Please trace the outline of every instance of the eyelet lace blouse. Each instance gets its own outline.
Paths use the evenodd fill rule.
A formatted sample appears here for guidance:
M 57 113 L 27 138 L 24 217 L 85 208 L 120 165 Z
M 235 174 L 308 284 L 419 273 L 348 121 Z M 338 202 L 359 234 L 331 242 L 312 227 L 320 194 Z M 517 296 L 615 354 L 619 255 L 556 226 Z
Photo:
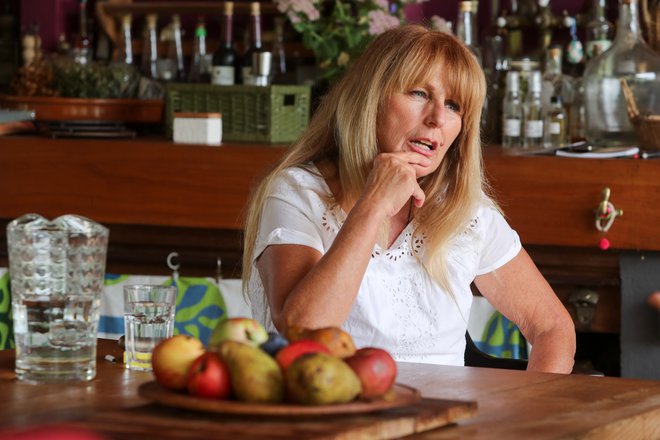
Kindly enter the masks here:
M 390 352 L 397 361 L 402 361 L 456 365 L 464 365 L 465 335 L 472 299 L 470 285 L 476 276 L 490 272 L 502 266 L 519 253 L 521 246 L 517 233 L 510 227 L 500 213 L 484 197 L 484 201 L 465 230 L 449 241 L 448 277 L 452 292 L 445 292 L 427 273 L 420 261 L 424 259 L 425 247 L 425 234 L 413 237 L 414 221 L 407 225 L 388 250 L 375 245 L 354 306 L 342 328 L 352 336 L 358 348 L 369 346 L 384 348 Z M 284 170 L 273 183 L 264 205 L 262 219 L 254 253 L 255 261 L 268 245 L 291 244 L 309 246 L 324 254 L 328 251 L 346 218 L 346 213 L 332 200 L 332 195 L 324 179 L 312 164 L 305 168 L 297 167 Z M 275 330 L 261 280 L 253 261 L 248 287 L 253 316 L 270 330 Z

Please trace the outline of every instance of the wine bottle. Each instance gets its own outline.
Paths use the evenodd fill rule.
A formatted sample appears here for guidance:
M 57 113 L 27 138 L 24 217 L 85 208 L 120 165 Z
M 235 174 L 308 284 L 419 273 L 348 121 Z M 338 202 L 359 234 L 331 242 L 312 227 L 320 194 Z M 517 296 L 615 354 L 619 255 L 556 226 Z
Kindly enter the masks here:
M 481 55 L 477 35 L 476 13 L 478 2 L 472 1 L 461 1 L 459 4 L 459 10 L 457 20 L 456 36 L 473 52 L 481 65 Z
M 143 37 L 143 43 L 141 65 L 141 74 L 147 78 L 154 79 L 158 79 L 157 64 L 158 55 L 157 46 L 157 32 L 156 28 L 157 22 L 157 14 L 148 14 L 146 17 L 146 22 Z
M 250 8 L 249 27 L 250 31 L 249 36 L 249 46 L 242 56 L 242 62 L 241 75 L 243 84 L 254 85 L 255 83 L 252 72 L 253 68 L 253 54 L 263 51 L 261 37 L 261 25 L 260 2 L 250 2 Z
M 213 55 L 211 75 L 211 83 L 217 85 L 234 85 L 236 82 L 236 64 L 237 60 L 236 53 L 233 42 L 233 2 L 225 2 L 221 26 L 222 31 L 220 44 Z
M 195 34 L 193 59 L 192 59 L 188 77 L 188 81 L 194 83 L 210 83 L 210 67 L 208 64 L 206 49 L 206 39 L 207 33 L 203 16 L 198 18 Z

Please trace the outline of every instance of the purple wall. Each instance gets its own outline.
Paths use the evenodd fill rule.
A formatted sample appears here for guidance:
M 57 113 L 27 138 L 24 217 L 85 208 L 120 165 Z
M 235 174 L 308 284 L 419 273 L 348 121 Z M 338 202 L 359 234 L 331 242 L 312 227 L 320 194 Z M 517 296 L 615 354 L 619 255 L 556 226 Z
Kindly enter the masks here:
M 68 37 L 77 30 L 78 0 L 21 0 L 21 25 L 23 29 L 27 29 L 29 25 L 35 21 L 39 23 L 43 46 L 46 51 L 54 50 L 60 34 L 66 31 Z M 431 0 L 420 4 L 409 5 L 406 9 L 406 13 L 410 21 L 417 22 L 422 22 L 433 15 L 437 15 L 455 23 L 458 7 L 458 0 Z M 565 8 L 571 15 L 580 12 L 586 12 L 590 8 L 591 0 L 551 0 L 550 5 L 553 12 L 559 15 Z M 490 14 L 490 0 L 481 0 L 479 9 L 478 18 L 481 29 L 485 28 Z M 93 15 L 95 0 L 88 0 L 88 14 Z M 501 0 L 501 8 L 510 9 L 510 0 Z M 610 0 L 607 4 L 612 3 L 613 9 L 616 10 L 616 0 Z M 146 0 L 133 0 L 138 3 Z

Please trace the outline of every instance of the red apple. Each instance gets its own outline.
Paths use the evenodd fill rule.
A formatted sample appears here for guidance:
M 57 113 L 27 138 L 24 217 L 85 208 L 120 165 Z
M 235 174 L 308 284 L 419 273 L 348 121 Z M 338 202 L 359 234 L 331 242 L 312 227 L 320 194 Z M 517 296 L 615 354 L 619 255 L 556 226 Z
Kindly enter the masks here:
M 187 387 L 189 394 L 200 397 L 216 399 L 224 399 L 230 396 L 231 388 L 229 370 L 223 360 L 214 352 L 206 352 L 196 359 L 192 364 L 188 372 Z
M 206 352 L 203 343 L 198 339 L 192 336 L 180 334 L 166 339 L 157 344 L 152 353 L 152 364 L 153 372 L 158 383 L 167 388 L 175 390 L 182 390 L 186 389 L 188 371 L 193 362 L 200 356 Z
M 361 397 L 364 399 L 372 399 L 377 398 L 385 394 L 393 386 L 397 373 L 397 368 L 396 363 L 390 354 L 385 350 L 373 347 L 366 347 L 360 349 L 352 356 L 343 360 L 353 369 L 359 378 L 362 385 L 362 390 Z
M 300 339 L 302 340 L 295 341 L 284 347 L 276 353 L 275 359 L 284 372 L 292 362 L 302 355 L 308 353 L 323 353 L 330 354 L 330 350 L 322 343 L 310 340 Z

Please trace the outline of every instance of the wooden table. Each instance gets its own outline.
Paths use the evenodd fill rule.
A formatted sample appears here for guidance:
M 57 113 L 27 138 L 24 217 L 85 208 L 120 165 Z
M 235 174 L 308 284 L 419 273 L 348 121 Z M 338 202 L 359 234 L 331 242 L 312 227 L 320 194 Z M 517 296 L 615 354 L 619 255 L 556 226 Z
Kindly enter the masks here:
M 427 398 L 477 402 L 478 408 L 474 416 L 443 427 L 411 436 L 418 439 L 475 438 L 503 439 L 528 438 L 541 439 L 574 438 L 660 438 L 660 382 L 615 378 L 531 373 L 516 371 L 401 363 L 398 381 L 416 387 Z M 109 438 L 155 438 L 164 439 L 187 438 L 237 438 L 239 431 L 241 440 L 252 438 L 334 438 L 326 432 L 318 432 L 318 436 L 302 435 L 314 426 L 314 421 L 300 421 L 282 432 L 283 423 L 265 418 L 244 419 L 189 412 L 161 407 L 138 397 L 138 385 L 152 380 L 151 374 L 126 371 L 120 363 L 113 363 L 103 359 L 108 353 L 120 359 L 121 351 L 114 341 L 99 340 L 97 378 L 91 382 L 68 385 L 33 385 L 17 382 L 14 373 L 14 352 L 10 350 L 0 352 L 0 438 L 3 430 L 65 422 L 68 427 L 80 427 L 98 432 Z M 342 427 L 342 420 L 334 419 L 332 425 Z M 366 430 L 363 434 L 384 434 Z

